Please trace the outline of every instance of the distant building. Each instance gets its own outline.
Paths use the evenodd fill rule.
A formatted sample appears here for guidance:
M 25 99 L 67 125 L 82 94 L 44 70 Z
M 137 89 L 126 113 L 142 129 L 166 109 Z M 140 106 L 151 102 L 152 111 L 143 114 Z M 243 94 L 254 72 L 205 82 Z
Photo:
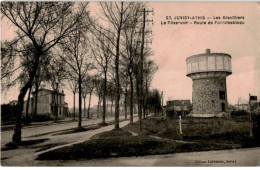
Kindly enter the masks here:
M 14 100 L 10 102 L 9 101 L 9 105 L 14 106 L 18 104 L 18 100 Z
M 52 117 L 54 117 L 55 106 L 55 102 L 59 104 L 57 104 L 58 108 L 58 118 L 61 118 L 67 115 L 68 113 L 68 105 L 65 101 L 65 95 L 62 90 L 62 92 L 55 93 L 53 90 L 44 89 L 40 89 L 38 92 L 37 109 L 37 114 L 45 115 L 43 114 L 49 115 Z M 35 92 L 32 92 L 32 96 L 34 96 L 30 99 L 29 106 L 29 114 L 33 114 L 35 109 Z M 27 101 L 24 102 L 24 107 L 23 114 L 25 114 L 26 110 Z
M 167 116 L 170 117 L 174 116 L 175 115 L 186 115 L 190 113 L 192 108 L 192 106 L 190 100 L 170 100 L 172 101 L 167 101 L 166 104 L 167 104 L 166 108 Z
M 69 116 L 69 112 L 68 103 L 66 102 L 64 102 L 64 109 L 63 113 L 64 111 L 64 116 L 67 116 L 65 117 Z
M 234 105 L 236 110 L 243 110 L 248 111 L 249 109 L 249 105 L 247 104 L 236 104 Z

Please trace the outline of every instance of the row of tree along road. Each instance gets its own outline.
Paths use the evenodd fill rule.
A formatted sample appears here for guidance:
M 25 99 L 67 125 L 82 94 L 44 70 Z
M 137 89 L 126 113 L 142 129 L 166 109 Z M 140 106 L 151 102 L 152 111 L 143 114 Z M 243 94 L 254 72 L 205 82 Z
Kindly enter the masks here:
M 2 65 L 1 70 L 2 74 L 1 79 L 3 90 L 7 89 L 18 83 L 20 87 L 16 117 L 16 123 L 12 140 L 18 144 L 21 142 L 22 114 L 24 103 L 24 99 L 27 93 L 29 99 L 32 87 L 34 86 L 36 94 L 42 82 L 49 84 L 56 94 L 65 84 L 69 86 L 74 95 L 74 111 L 75 109 L 75 94 L 78 93 L 79 112 L 78 119 L 78 129 L 82 128 L 81 124 L 82 120 L 82 97 L 85 100 L 87 94 L 96 93 L 99 99 L 98 106 L 103 101 L 102 124 L 105 124 L 106 112 L 106 104 L 109 91 L 108 85 L 114 87 L 113 91 L 115 102 L 115 129 L 119 129 L 119 108 L 120 96 L 124 93 L 125 99 L 130 98 L 130 122 L 133 123 L 133 108 L 137 100 L 140 123 L 140 135 L 141 133 L 141 119 L 147 115 L 147 109 L 151 108 L 155 109 L 156 104 L 151 104 L 148 108 L 149 98 L 149 88 L 154 74 L 158 68 L 156 64 L 149 58 L 153 53 L 147 44 L 147 39 L 151 37 L 146 27 L 147 4 L 142 2 L 107 2 L 95 3 L 99 10 L 99 14 L 91 15 L 90 3 L 86 2 L 1 2 L 1 11 L 3 18 L 12 23 L 16 35 L 14 39 L 1 42 L 2 46 L 1 49 L 2 53 L 1 58 Z M 160 97 L 158 90 L 153 90 L 151 95 Z M 55 116 L 57 121 L 58 109 L 55 109 Z M 159 107 L 160 109 L 160 99 L 158 99 Z M 37 112 L 37 105 L 34 111 Z

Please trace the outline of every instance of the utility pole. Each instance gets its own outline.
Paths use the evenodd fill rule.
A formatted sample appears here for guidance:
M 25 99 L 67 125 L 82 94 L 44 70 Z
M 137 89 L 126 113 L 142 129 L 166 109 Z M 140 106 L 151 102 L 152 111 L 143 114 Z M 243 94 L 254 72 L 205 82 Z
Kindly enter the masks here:
M 146 22 L 153 22 L 153 20 L 146 20 L 146 13 L 153 12 L 154 14 L 153 10 L 146 10 L 145 8 L 141 11 L 138 12 L 143 12 L 143 18 L 141 22 L 142 22 L 142 29 L 141 33 L 142 37 L 141 42 L 141 54 L 140 59 L 138 65 L 138 81 L 139 79 L 138 88 L 138 107 L 139 125 L 139 130 L 140 136 L 142 133 L 142 120 L 143 102 L 143 70 L 144 52 L 145 34 L 146 33 L 145 30 Z M 148 43 L 148 41 L 145 42 Z
M 249 92 L 249 118 L 250 128 L 250 132 L 249 136 L 252 137 L 253 136 L 252 131 L 252 124 L 251 111 L 251 95 Z
M 145 20 L 146 16 L 145 9 L 144 7 L 143 16 L 143 20 L 142 35 L 141 52 L 141 58 L 139 62 L 139 70 L 140 68 L 139 73 L 139 94 L 140 96 L 138 100 L 139 100 L 139 110 L 138 108 L 139 114 L 139 118 L 140 134 L 142 134 L 142 123 L 141 118 L 142 120 L 143 103 L 143 67 L 144 51 L 143 53 L 144 49 L 144 42 L 145 26 Z
M 161 106 L 162 112 L 162 116 L 164 116 L 164 112 L 163 108 L 164 110 L 163 105 L 163 90 L 161 93 Z

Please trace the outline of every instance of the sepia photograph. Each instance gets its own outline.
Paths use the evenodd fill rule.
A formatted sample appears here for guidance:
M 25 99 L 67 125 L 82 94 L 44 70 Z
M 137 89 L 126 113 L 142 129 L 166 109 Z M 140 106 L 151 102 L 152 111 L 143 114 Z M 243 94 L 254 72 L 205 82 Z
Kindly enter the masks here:
M 1 1 L 1 139 L 1 167 L 184 167 L 260 167 L 260 15 L 260 2 L 231 2 L 129 1 Z

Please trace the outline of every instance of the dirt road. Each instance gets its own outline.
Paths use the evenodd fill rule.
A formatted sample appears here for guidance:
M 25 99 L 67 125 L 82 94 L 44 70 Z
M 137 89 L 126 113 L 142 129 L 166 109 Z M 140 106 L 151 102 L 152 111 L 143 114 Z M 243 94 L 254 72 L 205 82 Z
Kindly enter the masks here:
M 49 166 L 204 166 L 202 167 L 209 166 L 214 166 L 212 167 L 220 166 L 224 167 L 235 166 L 260 166 L 260 148 L 239 149 L 229 150 L 212 151 L 196 152 L 182 153 L 162 155 L 158 155 L 138 157 L 134 157 L 114 158 L 110 159 L 90 160 L 68 161 L 52 161 L 48 162 L 44 161 L 35 161 L 35 166 L 42 166 L 47 164 Z

